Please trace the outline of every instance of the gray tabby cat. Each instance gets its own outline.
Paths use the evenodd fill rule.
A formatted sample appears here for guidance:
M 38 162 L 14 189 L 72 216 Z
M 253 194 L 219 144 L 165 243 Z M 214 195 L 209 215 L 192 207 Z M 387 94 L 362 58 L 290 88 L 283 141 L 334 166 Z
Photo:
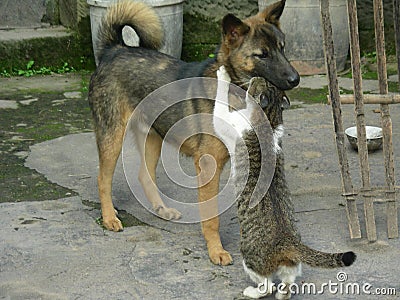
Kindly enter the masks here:
M 276 155 L 276 163 L 275 172 L 270 186 L 266 195 L 258 195 L 262 198 L 256 206 L 251 207 L 249 201 L 257 182 L 261 165 L 261 155 L 259 140 L 269 137 L 256 136 L 254 128 L 240 124 L 244 122 L 243 118 L 237 118 L 238 112 L 229 112 L 226 105 L 221 104 L 229 101 L 227 96 L 229 76 L 222 67 L 217 71 L 218 79 L 226 81 L 219 81 L 214 114 L 215 117 L 222 117 L 235 128 L 239 128 L 239 134 L 245 143 L 237 143 L 237 138 L 233 141 L 231 136 L 224 135 L 224 131 L 215 128 L 217 135 L 226 143 L 235 144 L 233 157 L 235 186 L 241 185 L 246 182 L 243 191 L 237 196 L 238 206 L 238 215 L 241 232 L 241 244 L 240 248 L 243 258 L 243 267 L 246 272 L 259 287 L 248 286 L 242 294 L 251 298 L 259 298 L 272 294 L 275 289 L 273 278 L 278 277 L 282 282 L 280 289 L 274 296 L 278 299 L 287 299 L 291 298 L 290 286 L 301 273 L 301 262 L 305 263 L 313 267 L 333 268 L 346 266 L 350 266 L 355 260 L 356 256 L 354 252 L 336 253 L 327 253 L 312 249 L 301 242 L 301 238 L 294 225 L 294 211 L 284 172 L 284 158 L 281 149 L 281 138 L 283 134 L 283 128 L 282 109 L 290 103 L 284 92 L 271 85 L 261 78 L 254 78 L 250 81 L 249 92 L 262 107 L 268 118 L 274 133 L 274 147 Z M 257 124 L 251 113 L 246 113 L 252 124 Z M 250 173 L 247 174 L 246 166 L 249 166 Z

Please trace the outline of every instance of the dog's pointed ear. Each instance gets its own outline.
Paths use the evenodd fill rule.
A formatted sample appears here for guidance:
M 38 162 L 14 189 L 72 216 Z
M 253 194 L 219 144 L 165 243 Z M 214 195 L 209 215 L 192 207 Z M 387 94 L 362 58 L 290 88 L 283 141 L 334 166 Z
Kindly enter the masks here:
M 222 22 L 222 26 L 224 39 L 228 42 L 230 46 L 238 46 L 241 42 L 243 38 L 248 32 L 250 28 L 238 18 L 232 14 L 228 14 L 223 18 Z
M 262 12 L 259 13 L 259 17 L 265 20 L 266 22 L 271 23 L 277 26 L 279 26 L 279 20 L 283 12 L 285 5 L 286 0 L 282 0 L 274 3 L 265 8 Z

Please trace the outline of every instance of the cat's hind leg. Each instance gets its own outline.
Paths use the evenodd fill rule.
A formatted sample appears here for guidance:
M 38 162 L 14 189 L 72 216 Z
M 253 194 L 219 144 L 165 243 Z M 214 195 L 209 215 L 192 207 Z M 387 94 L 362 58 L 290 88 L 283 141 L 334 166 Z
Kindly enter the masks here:
M 282 282 L 277 290 L 276 295 L 275 293 L 275 298 L 279 300 L 283 300 L 290 299 L 291 297 L 291 286 L 295 281 L 296 277 L 301 275 L 301 264 L 299 263 L 298 265 L 292 266 L 280 266 L 275 274 Z
M 247 266 L 244 260 L 243 261 L 243 265 L 245 272 L 249 275 L 250 279 L 258 285 L 257 287 L 249 286 L 248 287 L 244 289 L 243 294 L 245 296 L 254 299 L 258 299 L 272 294 L 276 289 L 272 276 L 268 277 L 265 277 L 258 274 L 251 269 L 247 267 Z
M 243 294 L 245 296 L 253 299 L 257 299 L 271 295 L 276 289 L 274 282 L 272 281 L 272 277 L 265 277 L 263 281 L 263 282 L 258 283 L 258 287 L 248 286 L 248 287 L 244 289 Z

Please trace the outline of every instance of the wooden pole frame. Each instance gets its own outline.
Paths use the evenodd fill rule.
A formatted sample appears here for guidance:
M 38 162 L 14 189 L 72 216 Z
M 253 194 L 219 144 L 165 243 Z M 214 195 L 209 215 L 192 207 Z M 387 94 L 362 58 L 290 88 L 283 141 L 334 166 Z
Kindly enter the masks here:
M 329 0 L 320 0 L 321 16 L 323 31 L 324 48 L 329 88 L 329 94 L 328 98 L 332 108 L 337 150 L 342 179 L 343 193 L 346 199 L 346 208 L 351 238 L 360 238 L 361 234 L 355 199 L 356 194 L 361 194 L 364 205 L 364 214 L 368 241 L 376 241 L 377 237 L 375 219 L 374 202 L 387 202 L 387 230 L 389 239 L 398 237 L 398 223 L 393 151 L 392 130 L 392 123 L 390 115 L 389 104 L 400 104 L 400 94 L 388 94 L 383 14 L 383 5 L 382 0 L 374 0 L 374 14 L 379 86 L 380 95 L 364 95 L 362 89 L 361 63 L 360 54 L 356 0 L 348 0 L 350 46 L 354 91 L 354 95 L 339 95 L 332 29 L 329 10 Z M 380 104 L 383 138 L 383 152 L 385 167 L 386 186 L 383 188 L 371 187 L 365 124 L 364 104 Z M 362 187 L 355 193 L 352 183 L 344 140 L 344 133 L 341 109 L 341 104 L 354 104 L 357 129 L 358 151 L 362 183 Z M 400 83 L 400 59 L 399 54 L 400 50 L 399 5 L 400 0 L 393 0 L 394 10 L 399 79 Z M 384 192 L 383 198 L 378 198 L 376 191 Z
M 364 99 L 364 104 L 400 104 L 400 94 L 387 94 L 383 95 L 377 94 L 365 94 L 363 95 Z M 339 95 L 341 105 L 342 104 L 354 104 L 354 95 L 350 94 Z M 331 102 L 331 98 L 329 95 L 328 100 L 329 105 Z
M 392 133 L 392 121 L 390 115 L 389 105 L 385 103 L 381 103 L 381 116 L 383 139 L 383 148 L 385 171 L 385 176 L 387 188 L 386 196 L 388 200 L 387 207 L 387 217 L 388 237 L 393 238 L 398 237 L 398 229 L 397 208 L 395 187 L 394 163 Z M 388 94 L 388 92 L 386 58 L 385 47 L 384 26 L 383 7 L 383 0 L 374 0 L 373 3 L 374 11 L 375 35 L 377 59 L 378 70 L 379 90 L 380 94 Z
M 321 0 L 321 14 L 324 39 L 323 37 L 325 55 L 329 86 L 329 94 L 332 104 L 332 112 L 336 137 L 336 143 L 342 181 L 343 190 L 343 194 L 346 200 L 346 210 L 350 234 L 351 238 L 361 238 L 361 233 L 354 191 L 349 169 L 349 165 L 346 151 L 344 130 L 341 111 L 340 96 L 337 75 L 336 62 L 333 43 L 333 36 L 329 10 L 329 0 Z

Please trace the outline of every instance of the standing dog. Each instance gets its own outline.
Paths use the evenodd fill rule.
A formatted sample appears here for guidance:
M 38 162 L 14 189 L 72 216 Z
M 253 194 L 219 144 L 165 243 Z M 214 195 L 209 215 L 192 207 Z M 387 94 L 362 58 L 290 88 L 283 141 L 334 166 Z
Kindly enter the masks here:
M 284 36 L 279 27 L 279 19 L 284 9 L 285 1 L 283 0 L 269 6 L 263 11 L 243 21 L 231 14 L 226 15 L 222 22 L 222 40 L 216 58 L 197 63 L 186 63 L 156 51 L 162 44 L 163 36 L 159 19 L 153 10 L 144 4 L 130 1 L 120 2 L 109 8 L 100 26 L 98 40 L 100 50 L 99 65 L 91 78 L 89 93 L 89 101 L 93 116 L 99 159 L 98 187 L 104 226 L 109 230 L 118 231 L 122 230 L 122 225 L 115 213 L 111 196 L 113 176 L 117 160 L 121 151 L 125 130 L 130 117 L 140 101 L 157 88 L 182 78 L 195 77 L 216 77 L 216 72 L 223 64 L 233 83 L 245 88 L 252 77 L 257 76 L 264 78 L 280 89 L 287 90 L 297 86 L 300 80 L 297 72 L 290 64 L 284 54 Z M 181 152 L 193 158 L 198 176 L 198 201 L 203 202 L 211 199 L 212 205 L 200 210 L 202 221 L 202 231 L 207 244 L 210 259 L 215 264 L 227 265 L 233 261 L 230 255 L 222 246 L 219 233 L 219 220 L 217 216 L 216 194 L 218 194 L 220 173 L 229 157 L 229 153 L 223 143 L 214 136 L 200 133 L 187 138 L 180 148 Z M 163 138 L 173 124 L 188 115 L 204 113 L 212 114 L 214 102 L 207 100 L 183 101 L 179 109 L 167 110 L 153 123 L 148 135 L 140 126 L 133 128 L 141 157 L 141 166 L 139 172 L 139 180 L 155 212 L 163 219 L 177 219 L 181 215 L 176 209 L 167 207 L 161 199 L 156 186 L 156 168 L 160 154 Z M 125 25 L 131 26 L 139 36 L 139 47 L 129 47 L 125 45 L 122 36 L 122 30 Z M 215 167 L 202 158 L 209 155 L 215 159 L 216 169 L 211 179 L 207 179 L 207 170 Z M 200 129 L 198 132 L 207 132 Z M 200 126 L 211 126 L 204 124 Z

